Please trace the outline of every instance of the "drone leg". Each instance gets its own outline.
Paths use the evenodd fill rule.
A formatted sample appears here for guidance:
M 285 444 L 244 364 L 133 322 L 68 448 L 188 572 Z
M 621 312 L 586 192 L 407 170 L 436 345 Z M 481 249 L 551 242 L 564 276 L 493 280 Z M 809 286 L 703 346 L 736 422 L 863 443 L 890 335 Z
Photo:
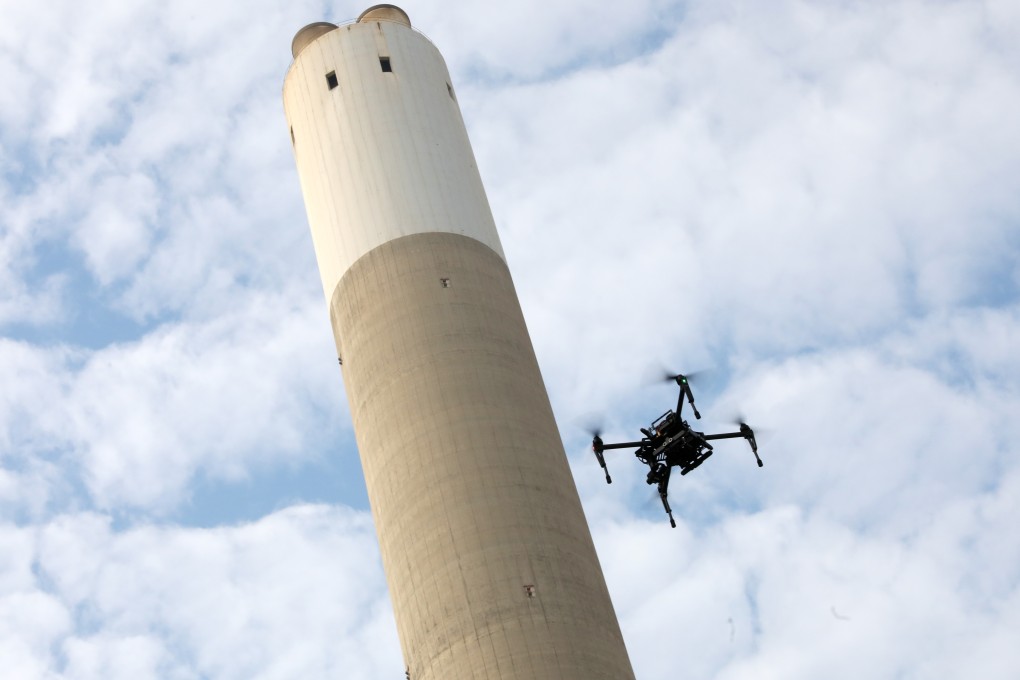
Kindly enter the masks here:
M 763 467 L 763 463 L 758 454 L 755 436 L 753 430 L 746 423 L 741 423 L 740 428 L 740 432 L 748 441 L 756 460 L 758 467 Z
M 605 474 L 607 484 L 612 484 L 612 480 L 610 475 L 602 453 L 597 451 L 596 450 L 596 455 L 599 462 Z
M 694 414 L 697 419 L 702 418 L 696 407 L 692 391 L 686 377 L 684 376 L 677 376 L 677 382 L 681 388 L 681 393 L 679 399 L 677 413 L 679 413 L 682 407 L 684 395 L 686 397 L 693 410 Z
M 604 448 L 604 444 L 601 438 L 597 435 L 594 436 L 592 448 L 600 465 L 604 471 L 607 483 L 611 485 L 612 481 L 603 455 Z
M 676 528 L 676 523 L 673 517 L 666 493 L 660 489 L 660 497 L 664 506 L 664 508 L 669 518 L 670 524 L 672 528 Z
M 672 528 L 676 528 L 676 523 L 673 517 L 667 496 L 668 490 L 668 485 L 671 468 L 667 467 L 659 481 L 658 486 L 659 495 L 669 519 Z

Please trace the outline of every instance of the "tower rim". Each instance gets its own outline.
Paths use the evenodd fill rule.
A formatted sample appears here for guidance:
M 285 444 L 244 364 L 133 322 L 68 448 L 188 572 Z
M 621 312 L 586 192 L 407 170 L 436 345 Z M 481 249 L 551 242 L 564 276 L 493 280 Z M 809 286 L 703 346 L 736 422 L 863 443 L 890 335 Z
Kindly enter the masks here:
M 291 49 L 292 55 L 294 59 L 311 43 L 323 35 L 339 28 L 337 24 L 319 21 L 310 23 L 299 29 L 292 40 Z
M 371 6 L 360 14 L 355 23 L 365 23 L 371 21 L 389 21 L 406 25 L 409 28 L 413 28 L 409 18 L 405 11 L 396 5 L 387 3 L 382 3 Z

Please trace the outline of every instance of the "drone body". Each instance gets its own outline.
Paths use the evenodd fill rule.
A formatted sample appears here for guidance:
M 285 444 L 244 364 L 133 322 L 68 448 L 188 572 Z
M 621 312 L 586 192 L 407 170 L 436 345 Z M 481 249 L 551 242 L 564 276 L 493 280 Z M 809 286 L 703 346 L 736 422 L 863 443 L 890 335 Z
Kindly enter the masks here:
M 697 419 L 701 417 L 694 403 L 694 398 L 687 377 L 682 374 L 668 377 L 681 387 L 676 411 L 668 411 L 652 422 L 648 428 L 641 428 L 643 437 L 640 441 L 605 444 L 599 434 L 594 434 L 592 446 L 597 459 L 605 473 L 607 483 L 612 483 L 603 452 L 612 449 L 635 448 L 635 456 L 650 468 L 645 481 L 650 485 L 655 484 L 672 528 L 676 526 L 667 497 L 672 467 L 679 467 L 681 475 L 685 475 L 702 464 L 714 451 L 711 440 L 734 438 L 743 438 L 748 441 L 759 467 L 764 466 L 757 452 L 757 446 L 753 430 L 745 423 L 740 423 L 738 432 L 707 435 L 691 428 L 681 415 L 685 395 Z

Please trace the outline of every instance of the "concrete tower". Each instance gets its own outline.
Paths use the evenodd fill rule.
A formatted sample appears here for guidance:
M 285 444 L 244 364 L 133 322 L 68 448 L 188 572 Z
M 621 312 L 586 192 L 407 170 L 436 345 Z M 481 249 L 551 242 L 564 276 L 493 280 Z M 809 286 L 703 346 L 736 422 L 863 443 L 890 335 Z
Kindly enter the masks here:
M 412 29 L 407 14 L 392 5 L 378 5 L 347 26 L 315 22 L 298 32 L 292 46 L 294 61 L 284 81 L 284 103 L 300 179 L 408 673 L 413 680 L 521 679 L 621 680 L 634 677 L 564 451 L 444 60 L 432 42 Z

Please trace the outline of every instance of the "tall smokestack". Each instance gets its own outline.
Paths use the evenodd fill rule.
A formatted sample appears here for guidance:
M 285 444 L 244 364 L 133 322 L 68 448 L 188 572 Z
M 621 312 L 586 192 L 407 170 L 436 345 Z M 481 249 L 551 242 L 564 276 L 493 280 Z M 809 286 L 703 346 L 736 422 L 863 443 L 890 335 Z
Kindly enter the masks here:
M 444 60 L 434 45 L 414 29 L 401 8 L 378 4 L 346 26 L 315 22 L 299 31 L 292 45 L 294 60 L 284 82 L 284 102 L 301 183 L 408 674 L 414 680 L 518 679 L 619 680 L 634 676 L 561 441 Z

